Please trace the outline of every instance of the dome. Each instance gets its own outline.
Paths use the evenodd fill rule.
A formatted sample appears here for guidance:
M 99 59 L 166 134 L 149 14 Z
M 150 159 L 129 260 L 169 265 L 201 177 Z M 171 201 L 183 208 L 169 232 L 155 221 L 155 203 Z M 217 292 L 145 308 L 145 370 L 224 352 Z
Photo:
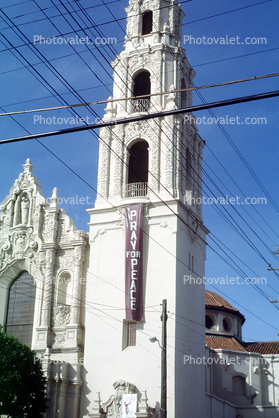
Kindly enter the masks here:
M 206 309 L 211 309 L 223 311 L 233 314 L 236 314 L 242 321 L 242 325 L 245 321 L 245 317 L 241 314 L 239 310 L 234 307 L 225 299 L 219 295 L 211 291 L 207 290 L 205 290 L 205 305 Z

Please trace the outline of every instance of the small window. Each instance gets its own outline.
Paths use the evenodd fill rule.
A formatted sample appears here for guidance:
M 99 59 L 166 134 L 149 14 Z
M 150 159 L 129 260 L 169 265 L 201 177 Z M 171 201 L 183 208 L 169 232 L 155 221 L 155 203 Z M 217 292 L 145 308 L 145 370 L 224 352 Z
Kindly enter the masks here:
M 228 318 L 224 318 L 223 321 L 223 328 L 225 332 L 230 332 L 232 329 L 232 324 L 230 319 Z
M 188 267 L 189 265 L 189 270 L 194 272 L 194 256 L 189 253 L 189 262 Z
M 237 334 L 240 338 L 241 336 L 241 326 L 240 322 L 237 322 Z
M 192 161 L 191 154 L 188 148 L 186 150 L 186 190 L 188 191 L 192 190 Z
M 209 329 L 213 328 L 214 324 L 214 322 L 212 318 L 208 315 L 206 315 L 205 318 L 205 325 L 207 329 Z
M 122 350 L 123 350 L 130 346 L 136 346 L 136 329 L 137 325 L 136 321 L 128 321 L 124 320 L 123 323 L 123 331 L 122 346 Z
M 187 106 L 187 91 L 182 91 L 181 94 L 181 108 L 186 108 Z M 186 88 L 186 84 L 184 79 L 182 79 L 181 82 L 181 90 L 185 90 Z
M 152 25 L 153 27 L 152 19 L 153 21 L 152 11 L 147 11 L 143 14 L 142 19 L 142 35 L 146 35 L 152 32 Z
M 136 346 L 136 322 L 130 322 L 126 325 L 128 325 L 127 334 L 127 346 Z

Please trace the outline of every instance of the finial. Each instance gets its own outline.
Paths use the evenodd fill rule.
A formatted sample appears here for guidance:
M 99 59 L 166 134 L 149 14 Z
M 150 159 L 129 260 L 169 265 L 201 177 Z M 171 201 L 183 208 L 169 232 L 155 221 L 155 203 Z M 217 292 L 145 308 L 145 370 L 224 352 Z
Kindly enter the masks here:
M 96 413 L 97 414 L 101 412 L 101 398 L 100 393 L 101 392 L 97 391 L 95 397 L 93 407 L 93 413 Z
M 25 164 L 23 164 L 24 170 L 24 172 L 30 172 L 31 174 L 33 167 L 31 164 L 31 161 L 29 157 L 28 159 L 27 159 Z
M 54 187 L 52 194 L 51 201 L 52 201 L 51 205 L 56 205 L 58 201 L 58 191 L 57 187 Z

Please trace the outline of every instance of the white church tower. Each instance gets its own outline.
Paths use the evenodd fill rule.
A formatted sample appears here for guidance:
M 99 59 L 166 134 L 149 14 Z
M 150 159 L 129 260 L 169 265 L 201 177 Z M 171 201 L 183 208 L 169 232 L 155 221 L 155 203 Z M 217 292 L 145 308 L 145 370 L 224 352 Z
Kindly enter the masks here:
M 122 411 L 124 400 L 131 399 L 136 405 L 136 417 L 160 417 L 161 365 L 161 348 L 148 340 L 153 336 L 161 339 L 161 304 L 163 299 L 167 299 L 167 416 L 171 418 L 203 418 L 205 414 L 204 366 L 199 360 L 194 364 L 184 363 L 184 354 L 198 360 L 204 356 L 204 284 L 193 284 L 190 278 L 204 275 L 207 230 L 203 224 L 200 201 L 201 193 L 201 171 L 203 143 L 194 124 L 185 123 L 182 115 L 145 120 L 114 126 L 113 120 L 190 106 L 192 102 L 192 91 L 174 92 L 191 87 L 194 73 L 181 46 L 183 12 L 177 0 L 130 0 L 127 11 L 127 27 L 124 50 L 113 63 L 114 73 L 113 101 L 108 104 L 104 120 L 112 122 L 112 127 L 100 129 L 100 142 L 98 180 L 98 194 L 94 210 L 90 208 L 90 257 L 87 281 L 85 312 L 84 380 L 81 416 L 118 418 L 126 416 Z

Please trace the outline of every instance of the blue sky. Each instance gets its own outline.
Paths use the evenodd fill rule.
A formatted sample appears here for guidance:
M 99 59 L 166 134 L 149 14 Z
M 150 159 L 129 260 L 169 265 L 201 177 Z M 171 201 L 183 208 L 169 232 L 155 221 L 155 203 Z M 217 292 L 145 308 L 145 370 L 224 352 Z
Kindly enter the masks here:
M 279 311 L 250 284 L 221 284 L 220 277 L 236 278 L 239 266 L 247 277 L 265 279 L 258 286 L 269 297 L 279 300 L 279 275 L 267 271 L 266 262 L 279 268 L 279 258 L 269 254 L 279 245 L 278 173 L 278 113 L 279 97 L 215 109 L 215 118 L 232 118 L 240 122 L 222 125 L 224 132 L 217 125 L 208 111 L 197 112 L 199 134 L 206 142 L 204 153 L 204 196 L 220 198 L 224 195 L 238 197 L 241 203 L 247 198 L 266 198 L 266 204 L 215 205 L 205 203 L 203 211 L 205 225 L 220 241 L 218 248 L 209 234 L 205 276 L 215 282 L 214 287 L 207 285 L 208 289 L 218 292 L 241 311 L 246 318 L 242 336 L 247 340 L 277 340 Z M 107 99 L 112 93 L 112 70 L 109 64 L 122 49 L 126 24 L 124 7 L 128 7 L 128 1 L 86 0 L 64 2 L 47 0 L 25 1 L 1 0 L 0 64 L 1 112 L 42 108 L 60 105 L 63 98 L 69 104 Z M 263 1 L 239 0 L 232 2 L 199 0 L 181 2 L 185 17 L 183 23 L 183 44 L 189 61 L 196 71 L 195 85 L 199 86 L 265 75 L 278 72 L 278 18 L 279 6 L 276 0 Z M 86 211 L 95 201 L 95 193 L 51 153 L 56 155 L 95 189 L 98 159 L 98 141 L 95 134 L 85 131 L 41 140 L 42 144 L 35 140 L 1 145 L 0 184 L 0 201 L 4 199 L 27 158 L 31 158 L 34 167 L 33 171 L 40 181 L 45 196 L 50 197 L 53 187 L 58 187 L 60 197 L 86 198 L 90 205 L 62 204 L 79 229 L 87 230 L 89 218 Z M 202 97 L 209 102 L 260 93 L 278 89 L 278 76 L 239 84 L 202 90 Z M 1 117 L 0 139 L 14 137 L 57 129 L 57 125 L 39 124 L 32 114 Z M 93 37 L 115 37 L 118 43 L 98 49 L 93 45 L 51 45 L 36 43 L 36 52 L 33 43 L 35 35 L 45 38 L 63 35 L 73 37 L 76 30 L 80 37 L 86 36 L 81 29 L 90 27 L 85 33 Z M 240 236 L 216 211 L 220 210 L 240 230 Z M 96 118 L 84 107 L 76 111 L 82 117 L 90 117 L 90 123 Z M 54 113 L 58 117 L 68 117 L 72 115 L 67 109 Z M 93 107 L 98 117 L 104 114 L 104 105 Z M 238 43 L 223 44 L 222 39 L 238 38 Z M 194 104 L 201 104 L 201 98 L 194 92 Z M 38 113 L 37 116 L 52 117 L 54 112 Z M 94 24 L 102 31 L 97 34 Z M 238 267 L 232 268 L 232 259 Z M 259 182 L 252 176 L 250 167 Z M 218 254 L 231 264 L 227 264 Z M 67 127 L 62 124 L 59 129 Z

